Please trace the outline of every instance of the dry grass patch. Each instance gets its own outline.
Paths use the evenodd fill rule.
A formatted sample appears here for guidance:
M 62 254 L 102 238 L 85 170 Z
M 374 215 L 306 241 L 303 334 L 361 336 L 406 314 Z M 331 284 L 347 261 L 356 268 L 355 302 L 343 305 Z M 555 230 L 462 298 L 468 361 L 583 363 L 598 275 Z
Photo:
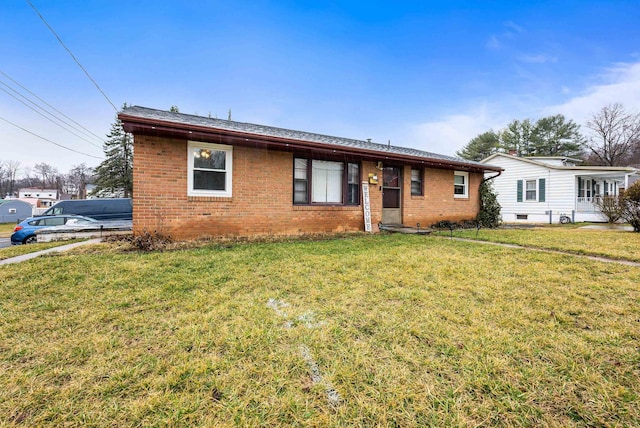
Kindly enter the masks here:
M 69 244 L 75 242 L 75 240 L 70 240 L 66 241 L 50 242 L 43 243 L 39 243 L 24 245 L 13 245 L 9 247 L 0 248 L 0 260 L 6 259 L 47 249 Z
M 536 227 L 523 229 L 483 229 L 479 231 L 473 230 L 454 230 L 453 236 L 458 237 L 513 244 L 537 248 L 565 251 L 580 254 L 598 256 L 635 261 L 640 261 L 640 234 L 632 232 L 585 229 L 581 229 L 574 227 Z M 450 236 L 450 231 L 438 233 L 443 236 Z
M 636 426 L 640 424 L 639 393 L 640 269 L 585 261 L 573 257 L 529 252 L 419 236 L 382 235 L 315 242 L 248 244 L 157 253 L 60 255 L 0 269 L 0 425 L 51 426 L 71 425 L 148 426 L 342 426 L 518 426 Z M 307 347 L 323 376 L 342 397 L 341 405 L 329 404 L 326 385 L 312 382 L 309 366 L 300 353 L 301 344 Z M 288 304 L 279 313 L 266 305 L 271 298 Z
M 9 238 L 13 232 L 16 226 L 16 223 L 0 223 L 0 238 Z

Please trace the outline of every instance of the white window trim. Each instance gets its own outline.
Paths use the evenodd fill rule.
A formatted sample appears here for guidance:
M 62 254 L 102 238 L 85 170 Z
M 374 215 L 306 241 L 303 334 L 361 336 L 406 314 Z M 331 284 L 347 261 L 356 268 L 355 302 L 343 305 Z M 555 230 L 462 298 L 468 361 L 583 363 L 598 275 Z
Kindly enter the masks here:
M 454 198 L 469 198 L 469 174 L 468 172 L 460 171 L 454 171 Z M 455 176 L 463 176 L 464 178 L 464 194 L 456 194 L 455 191 Z
M 188 175 L 187 186 L 187 192 L 188 196 L 228 197 L 232 197 L 232 175 L 233 170 L 232 166 L 233 154 L 233 146 L 216 144 L 193 141 L 188 141 L 187 148 Z M 226 152 L 225 167 L 225 191 L 213 190 L 209 190 L 193 189 L 194 164 L 193 163 L 193 149 L 206 149 L 214 151 L 222 151 Z
M 523 202 L 538 202 L 539 194 L 539 179 L 535 178 L 537 179 L 523 179 Z M 533 199 L 528 199 L 527 196 L 527 182 L 531 182 L 532 181 L 535 183 L 533 191 L 535 192 L 535 198 Z

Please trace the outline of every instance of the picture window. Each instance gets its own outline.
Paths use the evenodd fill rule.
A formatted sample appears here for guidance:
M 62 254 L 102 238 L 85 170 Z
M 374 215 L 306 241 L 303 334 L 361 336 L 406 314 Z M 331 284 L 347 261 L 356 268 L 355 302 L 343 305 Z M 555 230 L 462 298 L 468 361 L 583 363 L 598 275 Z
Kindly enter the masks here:
M 344 205 L 360 205 L 360 173 L 359 164 L 314 159 L 294 158 L 294 173 L 293 194 L 294 204 L 321 204 Z

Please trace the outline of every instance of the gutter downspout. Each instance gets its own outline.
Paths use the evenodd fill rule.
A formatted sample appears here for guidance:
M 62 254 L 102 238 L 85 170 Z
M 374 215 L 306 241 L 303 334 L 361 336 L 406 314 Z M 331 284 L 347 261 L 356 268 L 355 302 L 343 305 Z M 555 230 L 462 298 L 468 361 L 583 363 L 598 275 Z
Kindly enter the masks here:
M 502 174 L 503 171 L 500 171 L 494 176 L 484 178 L 484 176 L 482 180 L 481 179 L 481 183 L 488 182 L 486 181 L 492 180 L 498 177 Z
M 488 177 L 483 177 L 483 179 L 481 181 L 481 185 L 484 183 L 494 179 L 500 176 L 504 170 L 499 170 L 496 175 Z M 481 204 L 481 201 L 479 201 L 479 204 Z M 500 215 L 501 219 L 502 221 L 502 217 Z M 480 208 L 479 206 L 478 208 Z
M 550 192 L 547 192 L 546 186 L 547 187 L 548 186 L 550 190 L 551 173 L 551 169 L 549 167 L 548 172 L 548 174 L 547 179 L 545 185 L 545 198 L 547 205 L 547 206 L 549 213 L 549 224 L 553 224 L 553 214 L 551 206 Z

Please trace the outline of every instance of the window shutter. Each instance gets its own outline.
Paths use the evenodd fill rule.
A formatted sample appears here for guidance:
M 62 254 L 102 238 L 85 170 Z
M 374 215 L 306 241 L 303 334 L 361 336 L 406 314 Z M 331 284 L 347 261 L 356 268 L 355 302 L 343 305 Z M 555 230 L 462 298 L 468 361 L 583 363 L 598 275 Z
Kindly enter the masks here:
M 538 202 L 545 202 L 546 179 L 542 178 L 540 178 L 538 182 L 539 186 Z
M 584 185 L 583 180 L 582 178 L 578 178 L 578 196 L 581 197 L 583 196 L 583 191 Z
M 517 202 L 522 202 L 523 200 L 523 180 L 518 180 L 517 183 Z

